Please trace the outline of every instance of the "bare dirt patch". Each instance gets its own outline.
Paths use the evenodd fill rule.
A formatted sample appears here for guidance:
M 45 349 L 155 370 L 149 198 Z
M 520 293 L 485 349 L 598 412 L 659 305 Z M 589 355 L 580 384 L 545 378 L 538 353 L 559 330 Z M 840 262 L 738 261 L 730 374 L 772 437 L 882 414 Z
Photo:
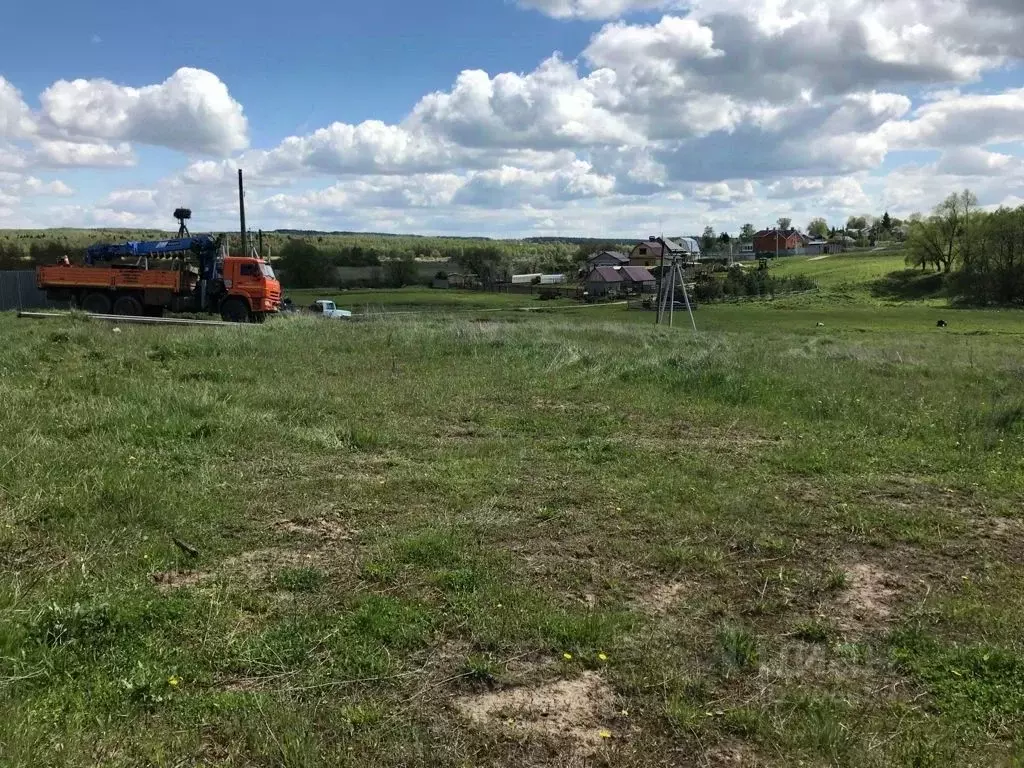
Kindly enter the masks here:
M 282 532 L 311 538 L 321 542 L 331 543 L 352 541 L 358 533 L 347 528 L 338 520 L 325 517 L 316 517 L 318 518 L 281 520 L 274 524 L 275 529 Z
M 838 613 L 837 624 L 842 631 L 857 632 L 871 629 L 887 622 L 891 616 L 893 604 L 898 594 L 900 582 L 893 574 L 873 564 L 862 562 L 844 567 L 847 578 L 846 588 L 837 600 Z
M 712 766 L 714 768 L 745 768 L 762 764 L 754 757 L 749 748 L 742 744 L 736 743 L 717 745 L 707 750 L 703 756 L 704 760 L 699 764 Z
M 652 614 L 663 615 L 673 608 L 680 600 L 686 590 L 686 584 L 680 580 L 656 585 L 644 594 L 637 597 L 634 603 L 642 610 Z
M 1024 521 L 1019 519 L 996 516 L 977 518 L 974 522 L 974 526 L 979 536 L 983 538 L 1000 540 L 1009 539 L 1019 539 L 1024 533 Z
M 201 585 L 212 578 L 212 574 L 207 572 L 190 570 L 172 571 L 156 572 L 150 575 L 159 590 L 170 591 L 176 589 Z
M 593 750 L 612 735 L 605 723 L 613 711 L 614 695 L 601 676 L 594 672 L 587 672 L 573 680 L 562 680 L 531 687 L 521 687 L 461 697 L 453 701 L 454 708 L 462 716 L 479 725 L 500 727 L 514 732 L 571 741 L 580 751 Z
M 898 509 L 929 509 L 947 512 L 960 513 L 979 509 L 978 501 L 972 495 L 959 490 L 945 487 L 917 478 L 900 475 L 893 475 L 873 482 L 871 486 L 860 490 L 856 495 L 861 499 L 876 504 Z

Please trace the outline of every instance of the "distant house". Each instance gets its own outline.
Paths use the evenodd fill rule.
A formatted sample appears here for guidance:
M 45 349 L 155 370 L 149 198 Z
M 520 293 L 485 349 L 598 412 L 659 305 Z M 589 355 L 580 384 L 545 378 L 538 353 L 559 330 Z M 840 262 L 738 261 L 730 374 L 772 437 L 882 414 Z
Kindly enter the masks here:
M 742 243 L 736 255 L 740 260 L 750 260 L 754 258 L 755 252 L 753 243 Z
M 629 292 L 634 293 L 639 293 L 654 292 L 656 285 L 656 279 L 646 267 L 632 266 L 624 266 L 619 270 L 623 283 L 623 288 Z
M 585 280 L 586 290 L 590 296 L 600 297 L 618 294 L 622 290 L 624 281 L 621 270 L 610 266 L 599 266 L 590 271 Z
M 664 253 L 664 249 L 653 235 L 648 240 L 638 243 L 632 250 L 629 257 L 629 265 L 648 268 L 660 266 L 663 255 L 667 259 L 671 256 L 681 257 L 688 260 L 699 260 L 701 251 L 698 241 L 694 238 L 685 237 L 678 240 L 664 239 L 669 251 Z
M 841 235 L 836 235 L 829 240 L 826 246 L 825 252 L 832 254 L 843 253 L 855 246 L 856 242 L 852 237 Z
M 828 242 L 824 240 L 807 238 L 804 243 L 803 248 L 804 254 L 813 256 L 817 255 L 821 255 L 829 253 Z
M 782 230 L 773 228 L 759 231 L 753 239 L 754 253 L 762 255 L 794 255 L 802 252 L 804 242 L 800 233 L 796 229 Z
M 597 267 L 610 267 L 623 266 L 629 263 L 630 257 L 625 254 L 614 251 L 602 251 L 592 254 L 587 257 L 585 270 L 588 272 Z

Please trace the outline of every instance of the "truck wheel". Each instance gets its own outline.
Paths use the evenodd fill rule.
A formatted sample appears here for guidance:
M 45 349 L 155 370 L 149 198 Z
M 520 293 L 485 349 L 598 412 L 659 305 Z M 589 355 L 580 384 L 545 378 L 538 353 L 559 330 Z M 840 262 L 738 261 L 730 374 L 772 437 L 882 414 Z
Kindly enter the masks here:
M 133 296 L 119 296 L 113 304 L 113 314 L 127 316 L 137 316 L 142 314 L 143 308 L 141 302 Z
M 223 302 L 221 306 L 221 315 L 223 320 L 227 322 L 236 322 L 241 323 L 248 322 L 250 318 L 249 309 L 243 300 L 231 298 Z
M 81 301 L 81 308 L 88 313 L 97 314 L 109 314 L 111 310 L 111 303 L 109 297 L 102 293 L 91 293 L 84 296 Z

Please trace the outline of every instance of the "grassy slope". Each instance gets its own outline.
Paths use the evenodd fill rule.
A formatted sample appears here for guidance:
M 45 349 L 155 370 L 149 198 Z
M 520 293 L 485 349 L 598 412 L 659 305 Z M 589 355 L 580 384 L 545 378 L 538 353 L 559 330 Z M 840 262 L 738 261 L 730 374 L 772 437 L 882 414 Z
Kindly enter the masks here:
M 773 274 L 784 276 L 803 274 L 815 280 L 821 288 L 828 290 L 851 286 L 861 287 L 891 272 L 904 269 L 904 252 L 872 252 L 829 256 L 825 258 L 813 257 L 796 257 L 779 259 L 772 267 Z
M 1024 357 L 1014 336 L 894 331 L 838 318 L 821 328 L 775 323 L 802 310 L 701 308 L 702 335 L 603 321 L 600 314 L 509 315 L 508 321 L 398 318 L 344 325 L 294 319 L 239 330 L 125 329 L 73 321 L 39 324 L 2 317 L 0 448 L 0 749 L 5 765 L 412 765 L 569 764 L 573 743 L 530 735 L 499 717 L 488 727 L 471 726 L 453 709 L 452 698 L 598 673 L 613 692 L 583 724 L 586 734 L 608 729 L 590 764 L 726 763 L 729 757 L 767 764 L 990 765 L 1011 753 L 1022 719 L 1024 586 L 1019 505 L 1024 495 Z M 172 534 L 200 547 L 195 563 L 174 546 Z

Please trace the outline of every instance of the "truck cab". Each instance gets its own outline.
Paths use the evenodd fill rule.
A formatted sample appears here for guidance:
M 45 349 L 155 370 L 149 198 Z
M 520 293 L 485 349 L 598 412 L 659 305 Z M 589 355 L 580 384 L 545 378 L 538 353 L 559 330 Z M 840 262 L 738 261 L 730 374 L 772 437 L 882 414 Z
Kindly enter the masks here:
M 310 311 L 318 315 L 329 318 L 338 319 L 342 319 L 351 318 L 353 312 L 337 308 L 335 302 L 331 300 L 322 299 L 314 302 L 310 307 Z
M 261 259 L 253 257 L 235 257 L 229 256 L 224 258 L 220 268 L 220 275 L 227 295 L 221 303 L 222 313 L 226 319 L 242 319 L 226 316 L 241 311 L 241 303 L 247 304 L 246 310 L 251 316 L 259 317 L 279 310 L 281 301 L 281 287 L 271 266 Z

